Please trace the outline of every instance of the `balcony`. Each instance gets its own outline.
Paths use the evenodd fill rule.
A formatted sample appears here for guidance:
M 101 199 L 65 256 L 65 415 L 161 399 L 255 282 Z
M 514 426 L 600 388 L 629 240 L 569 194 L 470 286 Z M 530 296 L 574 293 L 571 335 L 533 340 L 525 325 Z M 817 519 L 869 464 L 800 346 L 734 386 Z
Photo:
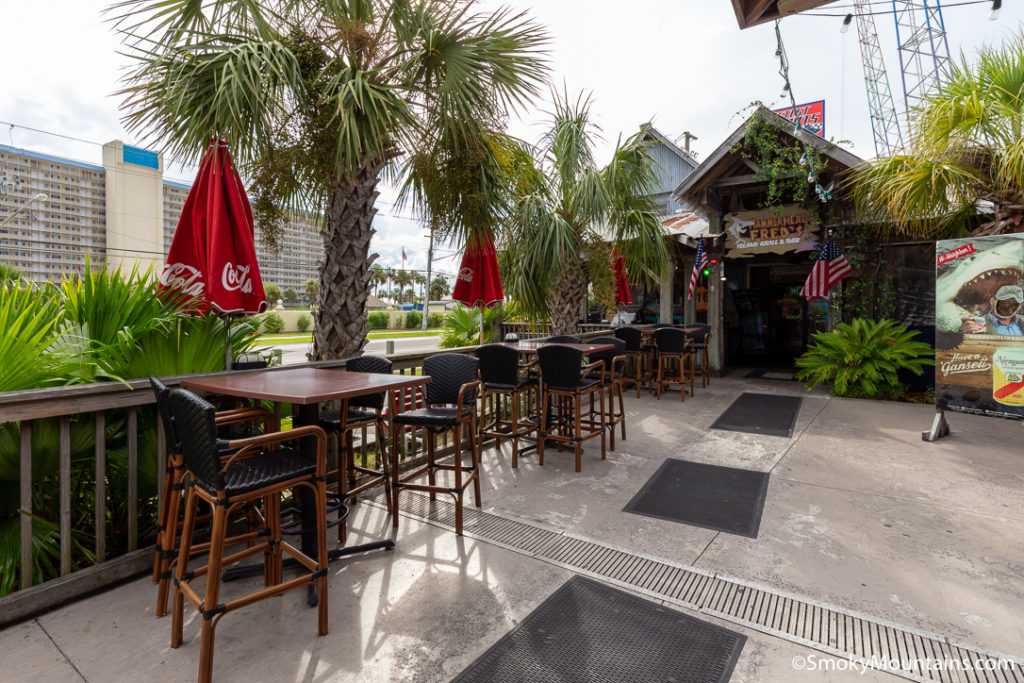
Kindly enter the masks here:
M 467 492 L 465 537 L 452 533 L 452 504 L 405 491 L 395 549 L 340 559 L 331 565 L 329 577 L 330 634 L 317 638 L 315 614 L 298 591 L 230 613 L 219 627 L 214 668 L 216 680 L 447 681 L 456 676 L 573 575 L 584 575 L 747 636 L 731 680 L 735 682 L 850 680 L 1024 681 L 1024 569 L 1019 548 L 1024 532 L 1024 469 L 1020 454 L 1020 424 L 974 416 L 951 414 L 952 435 L 932 444 L 920 440 L 934 413 L 932 406 L 834 398 L 794 382 L 746 379 L 736 371 L 681 402 L 674 391 L 660 399 L 626 392 L 627 435 L 603 462 L 593 440 L 584 449 L 582 473 L 573 472 L 573 454 L 548 447 L 543 468 L 531 453 L 513 470 L 508 445 L 484 450 L 483 507 L 475 509 Z M 0 651 L 7 680 L 193 680 L 197 672 L 199 619 L 186 605 L 185 643 L 177 650 L 169 648 L 170 618 L 153 618 L 156 590 L 147 574 L 0 630 Z M 622 512 L 623 508 L 667 457 L 772 473 L 757 539 Z M 708 429 L 743 390 L 804 398 L 792 439 Z M 393 534 L 381 498 L 372 496 L 354 507 L 349 544 L 379 539 Z M 994 672 L 927 670 L 922 662 L 908 672 L 858 668 L 874 657 L 876 662 L 973 660 L 991 662 Z M 226 583 L 226 596 L 254 587 Z

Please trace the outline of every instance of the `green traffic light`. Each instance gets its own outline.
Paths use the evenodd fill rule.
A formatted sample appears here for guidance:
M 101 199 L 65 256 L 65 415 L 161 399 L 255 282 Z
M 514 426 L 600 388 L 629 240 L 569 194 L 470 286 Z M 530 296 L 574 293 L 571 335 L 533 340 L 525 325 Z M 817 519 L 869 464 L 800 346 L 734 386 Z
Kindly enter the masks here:
M 702 272 L 703 275 L 705 276 L 709 276 L 710 272 L 711 271 L 707 268 L 704 268 Z

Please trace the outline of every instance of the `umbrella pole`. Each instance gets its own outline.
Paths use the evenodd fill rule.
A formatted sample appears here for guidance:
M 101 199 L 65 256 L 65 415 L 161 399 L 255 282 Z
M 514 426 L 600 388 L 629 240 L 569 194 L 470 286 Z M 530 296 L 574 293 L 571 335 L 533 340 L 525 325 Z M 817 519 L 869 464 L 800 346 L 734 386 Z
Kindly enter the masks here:
M 482 345 L 484 344 L 484 308 L 482 304 L 480 307 L 480 337 L 479 344 Z
M 230 317 L 225 317 L 226 327 L 226 343 L 225 360 L 226 370 L 231 370 L 232 360 L 232 353 L 230 329 L 230 325 L 231 321 Z

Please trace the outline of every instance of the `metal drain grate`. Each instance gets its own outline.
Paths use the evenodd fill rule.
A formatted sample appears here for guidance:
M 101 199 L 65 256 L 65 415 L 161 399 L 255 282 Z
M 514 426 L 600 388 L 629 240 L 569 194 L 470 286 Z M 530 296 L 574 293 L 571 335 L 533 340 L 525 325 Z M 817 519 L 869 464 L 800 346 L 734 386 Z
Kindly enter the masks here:
M 675 604 L 831 654 L 917 681 L 949 683 L 1024 683 L 1024 660 L 949 641 L 946 637 L 902 626 L 732 578 L 624 550 L 597 541 L 571 536 L 564 532 L 477 509 L 468 504 L 464 508 L 464 535 L 477 539 Z M 402 513 L 445 528 L 454 528 L 454 503 L 440 498 L 432 503 L 426 495 L 408 491 L 402 498 Z M 934 662 L 983 662 L 982 666 L 939 667 Z M 383 493 L 367 499 L 384 508 Z M 990 663 L 1000 664 L 991 670 L 984 670 Z M 900 662 L 895 667 L 884 663 Z

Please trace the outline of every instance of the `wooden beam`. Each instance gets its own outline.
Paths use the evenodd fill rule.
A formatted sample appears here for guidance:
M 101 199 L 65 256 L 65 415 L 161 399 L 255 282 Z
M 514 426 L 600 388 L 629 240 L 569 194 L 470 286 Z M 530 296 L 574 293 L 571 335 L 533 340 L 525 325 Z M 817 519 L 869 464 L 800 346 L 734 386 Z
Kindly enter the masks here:
M 746 11 L 747 22 L 751 24 L 756 23 L 761 17 L 773 4 L 776 0 L 755 0 L 751 6 Z

